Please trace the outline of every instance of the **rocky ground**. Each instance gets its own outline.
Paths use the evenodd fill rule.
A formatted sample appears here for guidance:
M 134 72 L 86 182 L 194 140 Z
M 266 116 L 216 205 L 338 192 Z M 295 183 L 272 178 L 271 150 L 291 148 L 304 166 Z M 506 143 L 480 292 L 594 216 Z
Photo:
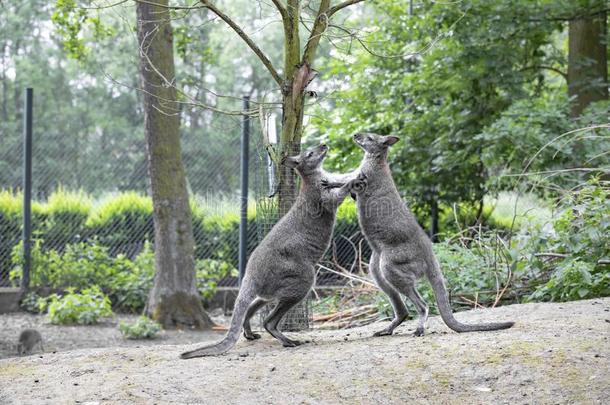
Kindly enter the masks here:
M 198 346 L 193 342 L 219 339 L 221 333 L 175 332 L 165 334 L 161 340 L 146 343 L 123 341 L 113 325 L 97 327 L 58 327 L 38 324 L 39 318 L 21 315 L 0 315 L 2 349 L 8 347 L 22 326 L 39 326 L 48 343 L 47 353 L 24 357 L 0 359 L 0 404 L 120 403 L 151 404 L 181 403 L 196 404 L 348 404 L 461 403 L 560 404 L 567 403 L 588 404 L 607 403 L 610 396 L 610 298 L 566 303 L 513 305 L 490 310 L 478 310 L 459 313 L 458 319 L 468 322 L 516 320 L 516 327 L 505 331 L 458 334 L 451 331 L 437 318 L 432 318 L 426 336 L 418 338 L 411 336 L 416 322 L 406 322 L 394 336 L 374 338 L 370 335 L 385 324 L 375 324 L 355 329 L 335 331 L 314 331 L 289 334 L 311 342 L 297 348 L 285 349 L 267 334 L 261 341 L 248 342 L 242 339 L 232 351 L 222 357 L 178 360 L 179 352 Z M 79 337 L 87 335 L 96 348 L 67 350 L 79 346 Z

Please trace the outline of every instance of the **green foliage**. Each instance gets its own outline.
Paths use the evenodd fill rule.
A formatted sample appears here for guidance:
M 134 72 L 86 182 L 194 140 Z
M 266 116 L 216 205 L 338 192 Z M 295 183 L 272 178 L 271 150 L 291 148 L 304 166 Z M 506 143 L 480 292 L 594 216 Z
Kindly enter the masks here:
M 46 242 L 45 248 L 62 247 L 66 244 L 79 240 L 86 236 L 85 223 L 88 217 L 92 207 L 92 200 L 87 194 L 81 191 L 67 191 L 60 187 L 50 195 L 43 207 L 43 215 L 41 229 L 37 232 L 38 236 Z
M 124 337 L 128 339 L 154 339 L 161 330 L 161 325 L 145 316 L 141 316 L 133 323 L 129 324 L 125 322 L 121 322 L 119 325 L 119 329 Z
M 145 243 L 144 248 L 133 261 L 123 255 L 111 256 L 107 248 L 96 243 L 79 243 L 66 245 L 63 252 L 52 250 L 44 251 L 40 241 L 36 241 L 33 246 L 30 279 L 30 285 L 35 290 L 41 291 L 50 289 L 55 290 L 85 291 L 90 285 L 94 285 L 106 294 L 116 311 L 135 313 L 143 311 L 149 292 L 152 287 L 155 272 L 154 253 L 150 243 Z M 203 299 L 212 297 L 215 293 L 218 282 L 227 276 L 237 276 L 237 269 L 226 261 L 210 259 L 196 260 L 196 279 L 197 287 Z M 12 256 L 14 266 L 10 274 L 13 284 L 18 286 L 22 272 L 22 244 L 18 244 L 13 251 Z M 30 310 L 32 298 L 22 304 L 26 310 Z
M 572 187 L 580 183 L 584 177 L 580 172 L 562 172 L 559 168 L 589 166 L 593 163 L 603 165 L 608 161 L 607 156 L 598 152 L 610 148 L 610 130 L 606 128 L 586 129 L 591 125 L 607 122 L 610 104 L 606 101 L 592 104 L 579 120 L 571 120 L 569 116 L 569 104 L 566 96 L 553 93 L 546 93 L 538 97 L 516 101 L 492 124 L 486 128 L 476 137 L 477 141 L 487 145 L 482 155 L 489 174 L 489 186 L 494 189 L 504 189 L 519 183 L 528 183 L 537 186 L 537 190 L 547 191 L 550 184 L 555 189 Z M 552 170 L 560 170 L 553 174 Z
M 584 187 L 567 195 L 564 200 L 560 212 L 550 223 L 533 225 L 523 231 L 516 240 L 517 248 L 525 255 L 524 270 L 533 278 L 541 278 L 550 273 L 549 281 L 540 285 L 530 298 L 534 300 L 562 300 L 588 298 L 610 295 L 607 281 L 610 276 L 610 268 L 602 262 L 610 257 L 610 194 L 608 183 L 592 179 Z
M 154 258 L 154 254 L 151 244 L 147 242 L 144 248 L 130 264 L 128 271 L 122 271 L 114 272 L 114 276 L 108 280 L 107 287 L 108 293 L 113 303 L 113 307 L 116 311 L 135 313 L 141 312 L 145 307 L 150 289 L 152 288 L 155 271 Z
M 63 39 L 64 48 L 72 58 L 81 59 L 85 57 L 87 49 L 81 36 L 81 31 L 88 18 L 88 13 L 86 9 L 77 7 L 75 0 L 57 0 L 56 5 L 56 11 L 52 14 L 51 19 L 56 26 Z
M 31 291 L 26 293 L 24 297 L 22 298 L 20 303 L 20 307 L 27 312 L 37 314 L 42 312 L 40 304 L 42 298 L 37 292 Z
M 222 261 L 210 259 L 196 261 L 196 280 L 198 291 L 203 298 L 212 298 L 216 291 L 217 283 L 227 276 L 231 276 L 236 277 L 238 274 L 238 270 L 225 261 Z
M 150 198 L 136 192 L 126 192 L 118 194 L 110 195 L 106 197 L 96 206 L 92 210 L 87 220 L 86 224 L 89 229 L 89 233 L 96 236 L 102 244 L 110 246 L 114 245 L 134 243 L 140 241 L 149 240 L 153 240 L 154 232 L 152 217 L 152 202 Z
M 119 275 L 131 271 L 133 264 L 123 255 L 113 257 L 108 254 L 108 248 L 98 244 L 82 242 L 66 245 L 63 252 L 52 250 L 42 250 L 40 241 L 36 241 L 32 249 L 32 261 L 30 281 L 33 287 L 46 287 L 54 289 L 65 289 L 69 287 L 79 290 L 83 290 L 91 285 L 96 285 L 105 290 L 109 290 L 109 282 Z M 20 278 L 22 271 L 22 244 L 19 244 L 12 252 L 13 261 L 16 265 L 11 272 L 11 280 Z
M 409 15 L 409 2 L 375 1 L 376 12 L 364 17 L 361 23 L 376 27 L 364 40 L 368 50 L 355 50 L 352 55 L 330 59 L 327 68 L 334 81 L 344 79 L 350 83 L 334 94 L 338 102 L 321 103 L 321 109 L 312 119 L 315 129 L 309 135 L 329 141 L 340 153 L 331 154 L 329 163 L 335 169 L 344 170 L 355 166 L 362 153 L 351 140 L 352 133 L 364 131 L 398 135 L 402 140 L 391 149 L 389 158 L 398 189 L 409 202 L 422 224 L 426 223 L 432 207 L 438 204 L 445 212 L 456 203 L 467 213 L 474 212 L 490 190 L 497 191 L 514 185 L 518 177 L 502 177 L 525 171 L 542 171 L 568 167 L 590 166 L 594 150 L 598 150 L 595 162 L 600 166 L 608 162 L 608 155 L 598 151 L 607 149 L 608 136 L 603 141 L 600 128 L 593 143 L 591 131 L 562 138 L 548 146 L 536 157 L 537 152 L 550 141 L 564 133 L 588 124 L 608 122 L 607 112 L 587 120 L 574 120 L 569 117 L 565 80 L 560 70 L 565 71 L 562 26 L 553 16 L 577 15 L 588 7 L 583 3 L 514 0 L 509 2 L 477 0 L 414 3 L 413 15 Z M 578 172 L 565 172 L 557 184 L 575 184 L 583 179 Z M 525 177 L 535 183 L 550 175 Z
M 97 286 L 94 286 L 83 290 L 79 293 L 75 293 L 73 289 L 68 289 L 66 294 L 62 295 L 53 294 L 40 302 L 40 309 L 48 309 L 48 317 L 51 323 L 64 325 L 71 324 L 76 324 L 89 325 L 98 323 L 100 318 L 112 316 L 110 301 Z
M 530 295 L 529 300 L 534 301 L 566 301 L 610 296 L 610 271 L 602 269 L 591 263 L 584 262 L 578 259 L 570 259 L 560 264 L 553 273 L 549 281 L 538 288 Z

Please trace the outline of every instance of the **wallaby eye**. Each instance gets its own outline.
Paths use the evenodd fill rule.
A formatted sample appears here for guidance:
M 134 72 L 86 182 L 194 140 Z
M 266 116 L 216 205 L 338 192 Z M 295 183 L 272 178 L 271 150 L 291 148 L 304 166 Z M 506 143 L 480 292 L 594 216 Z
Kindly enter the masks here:
M 313 152 L 309 152 L 307 155 L 308 158 L 311 158 L 313 156 Z

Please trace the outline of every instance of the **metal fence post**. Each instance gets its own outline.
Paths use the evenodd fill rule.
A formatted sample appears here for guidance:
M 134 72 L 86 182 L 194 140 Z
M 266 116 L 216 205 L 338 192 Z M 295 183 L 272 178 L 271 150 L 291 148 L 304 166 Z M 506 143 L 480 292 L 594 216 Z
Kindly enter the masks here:
M 248 198 L 248 175 L 249 153 L 249 140 L 250 124 L 248 112 L 249 108 L 249 96 L 244 96 L 243 101 L 243 112 L 241 126 L 241 161 L 240 184 L 241 191 L 240 206 L 239 246 L 239 284 L 240 286 L 245 274 L 247 250 L 247 220 Z
M 23 245 L 23 271 L 21 283 L 21 289 L 26 291 L 29 287 L 31 260 L 31 201 L 32 179 L 32 126 L 33 104 L 33 88 L 26 88 L 25 96 L 24 133 L 24 146 L 23 189 L 23 231 L 22 235 Z

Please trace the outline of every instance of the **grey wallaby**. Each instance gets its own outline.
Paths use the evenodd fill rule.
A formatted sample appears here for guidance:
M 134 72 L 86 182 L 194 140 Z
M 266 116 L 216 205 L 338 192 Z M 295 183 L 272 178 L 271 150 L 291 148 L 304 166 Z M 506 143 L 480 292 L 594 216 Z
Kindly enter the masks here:
M 301 188 L 295 202 L 291 208 L 271 230 L 252 253 L 248 261 L 244 278 L 236 300 L 233 314 L 228 333 L 220 342 L 181 354 L 181 358 L 186 359 L 196 357 L 218 355 L 227 351 L 235 345 L 243 328 L 244 334 L 247 340 L 259 339 L 260 335 L 253 333 L 250 324 L 250 318 L 266 303 L 272 301 L 278 302 L 264 322 L 265 329 L 286 347 L 298 346 L 300 342 L 287 338 L 277 328 L 278 324 L 287 311 L 297 304 L 309 293 L 315 278 L 315 264 L 319 261 L 330 244 L 337 208 L 352 189 L 362 183 L 363 179 L 352 179 L 348 182 L 349 176 L 326 173 L 321 167 L 327 152 L 325 144 L 307 150 L 296 156 L 284 158 L 283 164 L 295 169 L 301 178 Z M 343 186 L 336 188 L 331 188 L 326 184 L 342 180 Z
M 31 354 L 35 346 L 39 345 L 42 352 L 44 352 L 43 344 L 41 335 L 37 330 L 31 329 L 24 329 L 20 334 L 17 346 L 17 350 L 19 355 L 27 355 Z
M 416 307 L 419 317 L 418 325 L 415 332 L 416 337 L 423 335 L 428 315 L 428 306 L 415 288 L 417 280 L 426 275 L 435 294 L 440 314 L 447 326 L 458 332 L 483 331 L 505 329 L 513 326 L 515 322 L 508 322 L 466 325 L 456 320 L 452 312 L 443 276 L 438 262 L 432 249 L 432 242 L 417 222 L 414 216 L 402 200 L 394 183 L 387 160 L 388 149 L 400 139 L 394 136 L 382 136 L 374 134 L 364 133 L 353 136 L 354 142 L 366 152 L 359 169 L 360 173 L 366 180 L 366 187 L 353 190 L 356 194 L 360 227 L 372 250 L 370 265 L 370 272 L 379 288 L 389 296 L 396 316 L 386 329 L 376 332 L 375 336 L 391 335 L 396 327 L 402 323 L 407 316 L 407 310 L 401 298 L 401 293 L 407 296 Z M 339 187 L 343 183 L 337 182 L 329 186 Z

